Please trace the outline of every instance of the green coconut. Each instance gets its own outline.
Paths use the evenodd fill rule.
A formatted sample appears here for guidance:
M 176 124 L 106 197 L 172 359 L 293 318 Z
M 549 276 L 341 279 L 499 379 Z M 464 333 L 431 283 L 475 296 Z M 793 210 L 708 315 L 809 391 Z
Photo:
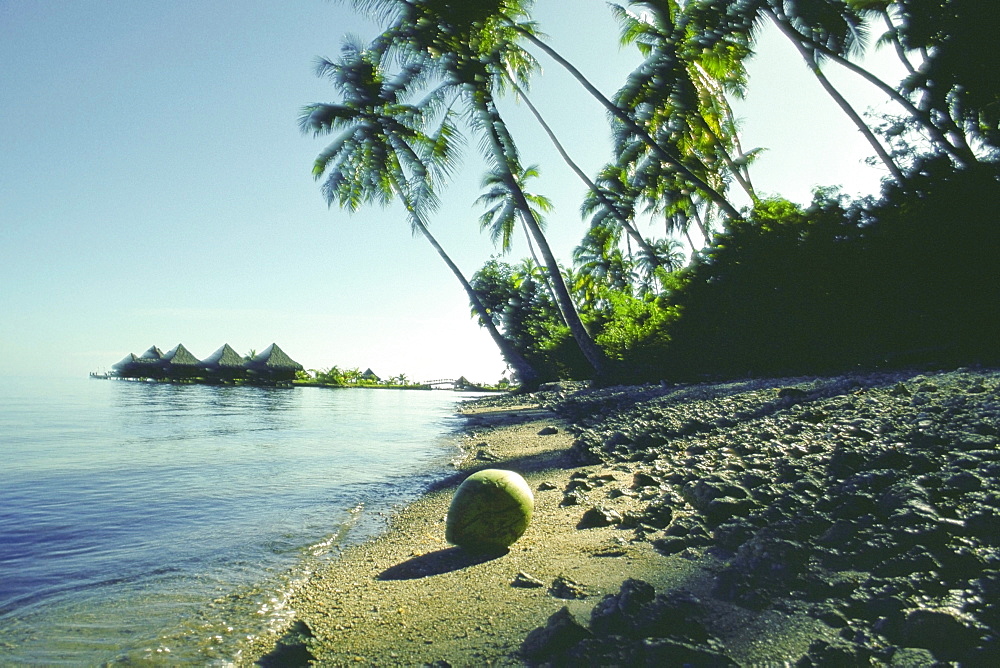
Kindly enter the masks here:
M 526 481 L 518 474 L 509 470 L 486 469 L 469 476 L 459 487 L 454 496 L 448 512 L 446 524 L 446 541 L 472 551 L 497 551 L 504 550 L 520 538 L 528 527 L 532 515 L 534 502 L 532 493 Z

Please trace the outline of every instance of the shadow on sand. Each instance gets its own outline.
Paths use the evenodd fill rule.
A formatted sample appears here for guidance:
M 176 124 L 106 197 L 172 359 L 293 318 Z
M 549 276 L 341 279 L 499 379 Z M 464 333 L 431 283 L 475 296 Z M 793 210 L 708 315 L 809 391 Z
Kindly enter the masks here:
M 457 547 L 453 547 L 418 556 L 391 567 L 385 570 L 377 576 L 377 580 L 407 580 L 418 579 L 442 574 L 493 560 L 507 554 L 508 550 L 490 552 L 486 553 L 476 553 Z

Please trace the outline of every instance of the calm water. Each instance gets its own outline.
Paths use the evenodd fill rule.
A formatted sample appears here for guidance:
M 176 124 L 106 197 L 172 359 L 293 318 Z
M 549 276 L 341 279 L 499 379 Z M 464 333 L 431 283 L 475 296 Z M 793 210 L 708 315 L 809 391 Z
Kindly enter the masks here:
M 345 544 L 366 538 L 381 527 L 379 514 L 411 498 L 447 469 L 460 419 L 453 414 L 460 395 L 449 392 L 186 386 L 80 379 L 44 382 L 6 379 L 0 385 L 0 664 L 98 665 L 104 662 L 227 664 L 242 639 L 288 619 L 283 600 L 312 568 Z

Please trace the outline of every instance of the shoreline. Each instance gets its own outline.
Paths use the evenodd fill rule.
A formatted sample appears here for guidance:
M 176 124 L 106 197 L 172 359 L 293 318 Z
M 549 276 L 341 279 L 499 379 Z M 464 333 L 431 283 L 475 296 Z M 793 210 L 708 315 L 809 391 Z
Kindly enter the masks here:
M 1000 504 L 997 438 L 990 426 L 1000 414 L 1000 374 L 994 370 L 961 370 L 941 374 L 908 372 L 579 391 L 573 384 L 523 397 L 493 397 L 467 405 L 460 470 L 393 517 L 385 535 L 351 548 L 313 575 L 290 601 L 296 620 L 285 637 L 258 637 L 240 654 L 238 665 L 318 664 L 450 665 L 564 663 L 602 656 L 601 664 L 683 656 L 706 665 L 800 662 L 814 666 L 837 657 L 884 666 L 947 659 L 957 641 L 974 661 L 995 658 L 994 609 L 973 594 L 993 585 L 1000 560 L 996 544 L 969 527 L 993 528 L 985 513 Z M 444 543 L 444 518 L 453 491 L 466 475 L 480 468 L 508 468 L 524 475 L 535 496 L 535 513 L 527 532 L 504 556 L 475 559 Z M 840 478 L 880 474 L 884 469 L 866 469 L 868 457 L 893 457 L 904 443 L 933 454 L 942 449 L 940 440 L 927 441 L 928 429 L 942 417 L 980 419 L 979 436 L 960 448 L 958 464 L 978 456 L 979 506 L 956 511 L 934 493 L 933 467 L 893 459 L 901 486 L 932 491 L 914 503 L 904 498 L 888 519 L 879 514 L 894 490 L 865 499 L 866 490 L 846 492 Z M 926 522 L 936 539 L 893 547 L 879 522 Z M 848 545 L 851 533 L 879 543 L 884 554 L 838 552 L 826 538 L 836 525 Z M 638 616 L 680 617 L 695 621 L 668 634 L 636 628 Z M 624 581 L 640 580 L 653 587 L 643 604 L 628 616 Z M 607 632 L 608 617 L 593 612 L 598 603 L 605 612 L 616 604 L 614 633 Z M 965 603 L 948 603 L 959 585 L 973 592 Z M 833 471 L 841 457 L 858 470 Z M 879 559 L 901 564 L 880 573 Z M 951 565 L 949 553 L 965 555 Z M 827 518 L 813 510 L 831 507 Z M 861 508 L 843 510 L 846 500 Z

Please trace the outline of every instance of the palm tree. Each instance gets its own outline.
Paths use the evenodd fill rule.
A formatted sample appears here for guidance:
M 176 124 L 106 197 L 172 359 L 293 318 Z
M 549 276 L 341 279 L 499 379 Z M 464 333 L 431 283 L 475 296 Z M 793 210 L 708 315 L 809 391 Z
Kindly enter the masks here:
M 729 216 L 738 220 L 742 215 L 722 193 L 704 180 L 698 172 L 698 165 L 693 168 L 677 149 L 661 137 L 656 137 L 641 126 L 634 116 L 606 96 L 584 76 L 582 72 L 555 50 L 539 38 L 535 31 L 525 26 L 510 24 L 523 38 L 542 51 L 570 73 L 609 113 L 620 126 L 621 133 L 630 135 L 643 144 L 681 181 L 699 190 Z
M 796 13 L 790 16 L 785 10 L 782 3 L 772 2 L 770 7 L 763 10 L 783 35 L 789 39 L 823 88 L 855 125 L 871 146 L 897 183 L 904 182 L 904 176 L 887 151 L 859 114 L 825 75 L 820 64 L 828 52 L 847 54 L 857 52 L 863 48 L 862 27 L 847 11 L 838 11 L 843 5 L 833 8 L 824 0 L 812 0 L 812 6 L 808 3 L 790 3 Z M 813 32 L 813 39 L 802 38 L 803 33 Z M 820 48 L 818 44 L 826 43 L 827 49 Z
M 486 211 L 480 217 L 481 230 L 489 231 L 491 239 L 504 253 L 510 250 L 514 228 L 520 217 L 504 171 L 495 169 L 483 176 L 482 185 L 486 191 L 476 200 L 476 204 L 486 207 Z M 552 211 L 551 201 L 543 195 L 529 193 L 525 189 L 528 180 L 539 176 L 538 165 L 530 165 L 514 175 L 515 179 L 525 196 L 539 225 L 544 228 L 544 215 Z M 531 239 L 529 234 L 528 239 L 530 244 Z
M 330 204 L 335 201 L 352 212 L 363 204 L 378 202 L 385 205 L 398 196 L 406 209 L 412 228 L 426 238 L 459 281 L 504 358 L 527 388 L 533 386 L 539 377 L 530 364 L 496 329 L 469 282 L 430 232 L 424 218 L 425 212 L 435 206 L 434 178 L 447 173 L 452 155 L 455 130 L 447 113 L 440 117 L 434 134 L 427 134 L 422 127 L 434 112 L 437 99 L 433 90 L 422 102 L 410 103 L 405 98 L 410 88 L 423 85 L 426 72 L 420 63 L 412 63 L 392 78 L 388 79 L 379 54 L 349 40 L 343 46 L 341 58 L 336 62 L 321 60 L 317 68 L 318 73 L 330 79 L 343 100 L 336 104 L 314 104 L 304 107 L 300 120 L 301 130 L 318 135 L 336 134 L 335 140 L 316 159 L 312 173 L 317 179 L 324 178 L 323 192 Z
M 602 209 L 601 217 L 611 217 L 637 244 L 641 248 L 652 251 L 647 241 L 638 230 L 630 216 L 613 201 L 613 193 L 606 192 L 586 174 L 572 158 L 542 115 L 532 102 L 526 91 L 515 82 L 509 83 L 528 108 L 564 161 L 571 169 L 588 187 L 588 200 L 594 200 L 593 207 Z
M 740 145 L 737 124 L 725 94 L 744 95 L 747 77 L 741 62 L 750 49 L 745 42 L 729 40 L 725 49 L 703 49 L 697 42 L 697 30 L 676 0 L 663 2 L 641 2 L 644 12 L 640 16 L 619 5 L 610 5 L 620 25 L 622 43 L 636 45 L 644 60 L 630 75 L 614 99 L 617 105 L 635 112 L 636 118 L 653 137 L 667 129 L 670 136 L 666 138 L 707 183 L 724 195 L 728 180 L 735 180 L 754 203 L 758 200 L 746 170 L 753 154 L 744 154 Z
M 537 66 L 533 58 L 514 42 L 520 34 L 534 34 L 534 25 L 527 21 L 531 0 L 485 0 L 478 2 L 456 3 L 445 0 L 355 0 L 354 4 L 390 20 L 390 25 L 377 39 L 372 47 L 406 63 L 423 63 L 434 69 L 444 89 L 451 89 L 466 108 L 468 122 L 479 135 L 486 159 L 505 181 L 515 210 L 533 239 L 546 269 L 557 301 L 573 336 L 597 377 L 604 374 L 606 361 L 602 351 L 594 342 L 580 318 L 548 242 L 516 177 L 522 170 L 516 146 L 505 123 L 496 106 L 495 94 L 510 80 L 526 82 L 531 71 Z

